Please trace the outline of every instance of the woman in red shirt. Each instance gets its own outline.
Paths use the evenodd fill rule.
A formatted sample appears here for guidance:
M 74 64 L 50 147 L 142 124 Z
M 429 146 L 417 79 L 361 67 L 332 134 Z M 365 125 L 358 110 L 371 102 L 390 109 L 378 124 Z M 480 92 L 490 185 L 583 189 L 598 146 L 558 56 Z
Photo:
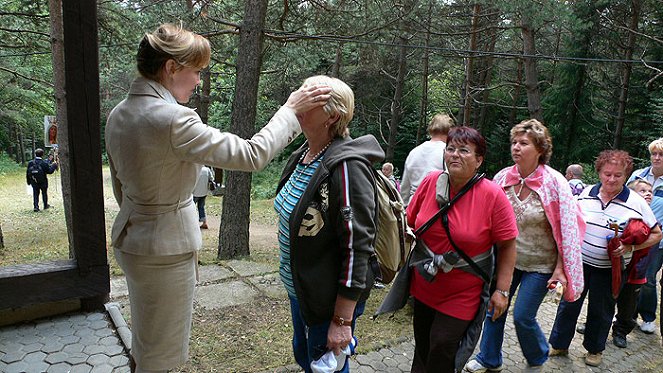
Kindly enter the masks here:
M 483 314 L 479 315 L 483 305 L 482 294 L 486 285 L 483 279 L 477 275 L 460 268 L 461 261 L 448 272 L 441 270 L 431 279 L 425 277 L 417 270 L 413 270 L 410 292 L 414 299 L 414 317 L 415 353 L 411 372 L 452 372 L 456 369 L 461 370 L 476 345 L 479 333 L 468 333 L 468 329 L 480 327 Z M 489 180 L 481 179 L 454 203 L 446 213 L 451 240 L 471 258 L 489 252 L 494 244 L 497 248 L 496 288 L 488 301 L 488 308 L 497 318 L 506 310 L 516 253 L 515 239 L 518 234 L 514 212 L 506 196 L 501 188 Z M 408 224 L 416 229 L 428 221 L 440 209 L 436 197 L 440 190 L 448 189 L 448 198 L 452 199 L 476 174 L 484 159 L 486 143 L 482 135 L 474 129 L 467 127 L 457 127 L 450 130 L 444 157 L 448 174 L 438 171 L 431 172 L 423 180 L 407 208 Z M 433 225 L 418 237 L 437 255 L 456 251 L 439 218 Z M 471 337 L 469 343 L 460 343 L 467 334 Z

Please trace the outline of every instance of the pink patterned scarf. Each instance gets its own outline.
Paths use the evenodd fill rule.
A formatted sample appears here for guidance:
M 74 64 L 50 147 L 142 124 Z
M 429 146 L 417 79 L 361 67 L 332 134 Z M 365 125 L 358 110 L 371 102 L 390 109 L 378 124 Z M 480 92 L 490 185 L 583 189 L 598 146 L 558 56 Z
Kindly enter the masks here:
M 568 283 L 563 298 L 568 301 L 574 301 L 579 298 L 584 288 L 583 266 L 581 248 L 582 241 L 584 237 L 586 226 L 580 210 L 564 176 L 560 173 L 547 165 L 539 165 L 535 171 L 524 179 L 520 175 L 516 165 L 501 170 L 494 178 L 494 182 L 506 189 L 507 187 L 523 183 L 535 192 L 539 197 L 548 220 L 552 228 L 553 236 L 562 259 L 564 270 Z

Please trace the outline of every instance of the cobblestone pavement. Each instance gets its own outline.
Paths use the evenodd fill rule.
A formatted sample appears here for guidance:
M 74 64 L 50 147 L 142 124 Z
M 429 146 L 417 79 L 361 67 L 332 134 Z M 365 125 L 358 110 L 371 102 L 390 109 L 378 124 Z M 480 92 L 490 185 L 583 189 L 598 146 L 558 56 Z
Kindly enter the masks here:
M 0 372 L 6 373 L 21 372 L 35 373 L 44 372 L 129 372 L 127 349 L 123 346 L 130 345 L 130 333 L 119 311 L 111 305 L 108 312 L 78 313 L 44 319 L 0 328 Z M 282 289 L 276 275 L 250 262 L 230 261 L 224 267 L 206 266 L 200 268 L 201 282 L 196 291 L 195 307 L 220 308 L 251 301 L 253 297 L 269 296 L 279 296 Z M 663 372 L 663 350 L 659 333 L 646 335 L 636 328 L 628 337 L 628 348 L 621 349 L 614 346 L 609 337 L 602 365 L 596 369 L 586 366 L 583 359 L 585 351 L 582 345 L 582 335 L 576 335 L 572 343 L 568 357 L 552 357 L 538 372 Z M 360 373 L 384 372 L 388 373 L 409 372 L 414 349 L 413 340 L 405 338 L 389 347 L 353 357 L 350 362 L 352 371 Z M 529 371 L 517 341 L 511 317 L 508 318 L 503 349 L 505 373 Z M 539 310 L 538 319 L 547 336 L 554 320 L 557 305 L 547 298 Z M 114 278 L 111 285 L 111 298 L 126 303 L 126 285 L 122 278 Z M 301 371 L 297 366 L 293 365 L 267 371 L 283 373 Z M 226 281 L 222 284 L 218 283 L 222 279 Z
M 106 313 L 102 312 L 91 313 L 76 313 L 0 328 L 0 372 L 11 373 L 27 372 L 32 373 L 46 372 L 50 373 L 61 372 L 79 373 L 94 372 L 129 372 L 127 353 Z
M 637 327 L 628 337 L 628 348 L 620 348 L 613 346 L 611 337 L 608 338 L 606 349 L 603 354 L 603 362 L 601 366 L 593 368 L 585 365 L 584 358 L 585 350 L 582 346 L 582 335 L 576 334 L 572 342 L 568 357 L 552 357 L 538 370 L 534 370 L 528 367 L 520 349 L 514 329 L 512 317 L 510 315 L 507 321 L 503 348 L 504 362 L 502 372 L 506 373 L 527 372 L 531 371 L 540 372 L 610 372 L 618 373 L 629 372 L 663 372 L 663 349 L 661 345 L 661 336 L 657 333 L 648 335 L 642 332 Z M 351 370 L 360 373 L 384 372 L 388 373 L 409 372 L 414 350 L 414 341 L 407 341 L 389 348 L 354 357 L 351 362 Z M 546 300 L 538 311 L 538 320 L 547 336 L 554 321 L 557 305 L 551 301 Z M 580 320 L 584 320 L 584 309 Z

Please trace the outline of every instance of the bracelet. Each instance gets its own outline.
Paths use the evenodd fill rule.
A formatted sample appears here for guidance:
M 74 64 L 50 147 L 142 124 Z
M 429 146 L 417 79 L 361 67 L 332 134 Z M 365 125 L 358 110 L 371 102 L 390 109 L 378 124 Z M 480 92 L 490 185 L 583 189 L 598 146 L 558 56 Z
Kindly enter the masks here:
M 340 326 L 352 326 L 352 320 L 347 320 L 337 315 L 334 315 L 332 321 L 336 324 Z
M 496 292 L 500 294 L 506 298 L 509 298 L 509 294 L 510 295 L 509 291 L 505 290 L 496 289 L 495 292 Z

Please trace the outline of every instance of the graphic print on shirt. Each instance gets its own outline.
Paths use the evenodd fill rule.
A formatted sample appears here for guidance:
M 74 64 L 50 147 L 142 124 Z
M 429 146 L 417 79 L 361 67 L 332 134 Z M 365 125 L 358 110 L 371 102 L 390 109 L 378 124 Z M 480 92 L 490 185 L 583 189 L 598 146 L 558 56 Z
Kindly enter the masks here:
M 313 201 L 307 208 L 301 223 L 298 236 L 316 236 L 324 226 L 324 221 L 322 216 L 322 212 L 327 212 L 329 201 L 329 190 L 327 182 L 324 182 L 321 186 L 318 192 L 320 202 Z

